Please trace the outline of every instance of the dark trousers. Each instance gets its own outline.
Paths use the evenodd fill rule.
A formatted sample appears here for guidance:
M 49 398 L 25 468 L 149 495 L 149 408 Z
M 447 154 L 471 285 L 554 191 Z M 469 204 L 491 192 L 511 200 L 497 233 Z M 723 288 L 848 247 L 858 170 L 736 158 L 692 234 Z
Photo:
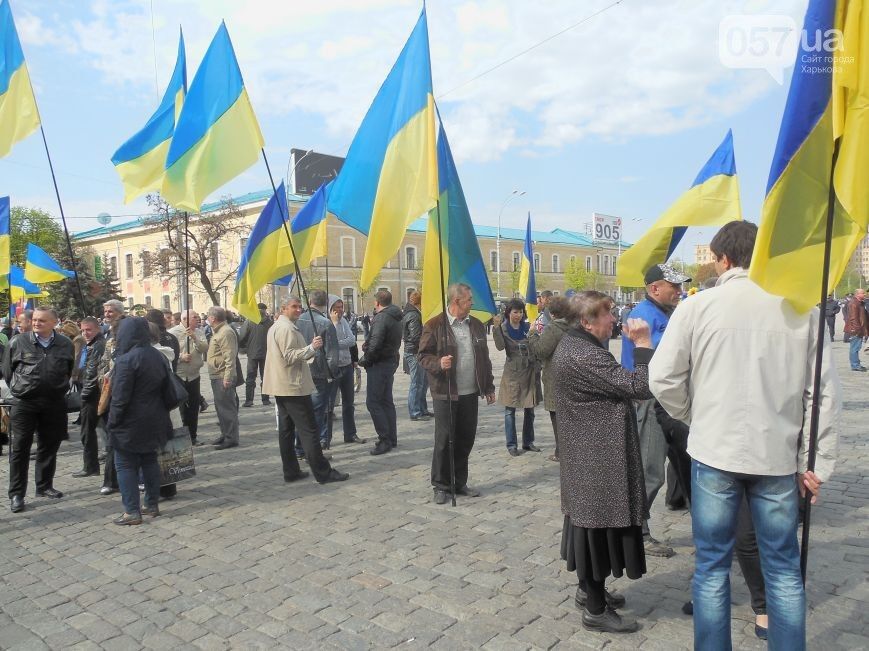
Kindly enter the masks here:
M 354 389 L 354 368 L 352 364 L 341 367 L 339 375 L 331 384 L 332 390 L 328 410 L 330 414 L 334 409 L 338 392 L 340 391 L 342 412 L 343 436 L 345 442 L 352 442 L 357 437 L 357 430 L 355 422 Z M 330 418 L 328 440 L 331 441 L 333 424 Z
M 478 418 L 478 395 L 470 394 L 451 401 L 435 399 L 433 403 L 435 418 L 435 438 L 432 462 L 431 477 L 432 486 L 436 489 L 450 491 L 450 448 L 449 444 L 450 424 L 450 412 L 452 412 L 454 460 L 455 472 L 455 486 L 457 490 L 462 488 L 467 484 L 468 472 L 468 459 L 474 445 Z
M 393 390 L 394 376 L 398 366 L 398 359 L 377 362 L 367 368 L 367 391 L 366 406 L 371 416 L 379 440 L 379 444 L 393 447 L 397 445 L 397 417 L 393 397 Z
M 104 439 L 105 447 L 105 454 L 103 486 L 112 488 L 118 490 L 119 486 L 115 463 L 114 448 L 110 436 L 107 431 Z
M 198 420 L 200 411 L 201 389 L 201 378 L 198 376 L 190 381 L 182 381 L 188 394 L 188 399 L 181 407 L 181 415 L 183 424 L 187 427 L 191 437 L 192 442 L 196 443 L 198 427 Z
M 315 478 L 322 483 L 329 475 L 332 468 L 323 454 L 314 417 L 313 403 L 310 396 L 276 396 L 278 419 L 278 438 L 284 478 L 290 480 L 298 476 L 301 471 L 294 449 L 294 440 L 297 433 L 301 442 L 308 464 Z
M 830 338 L 831 341 L 834 341 L 835 325 L 836 318 L 834 314 L 833 316 L 827 316 L 826 319 L 827 324 Z
M 248 358 L 247 363 L 247 373 L 245 383 L 245 402 L 249 403 L 253 401 L 256 384 L 257 374 L 259 374 L 261 387 L 264 373 L 265 359 L 254 359 Z M 267 403 L 269 399 L 269 395 L 263 394 L 261 395 L 263 403 Z
M 80 413 L 81 433 L 81 440 L 83 447 L 83 471 L 89 472 L 98 473 L 100 469 L 98 460 L 99 450 L 96 427 L 98 422 L 97 407 L 97 401 L 83 401 Z
M 18 496 L 25 497 L 27 490 L 29 466 L 34 435 L 38 430 L 35 471 L 35 482 L 38 491 L 52 488 L 56 467 L 56 456 L 62 440 L 67 439 L 67 415 L 65 409 L 56 405 L 23 401 L 11 407 L 10 425 L 12 433 L 9 455 L 9 497 Z

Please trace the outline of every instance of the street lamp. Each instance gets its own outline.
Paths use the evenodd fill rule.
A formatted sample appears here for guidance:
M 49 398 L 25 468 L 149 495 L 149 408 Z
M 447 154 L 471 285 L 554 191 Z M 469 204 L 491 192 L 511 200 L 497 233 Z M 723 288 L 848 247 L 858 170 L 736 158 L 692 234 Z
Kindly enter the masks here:
M 500 262 L 501 258 L 500 253 L 501 227 L 501 218 L 505 207 L 512 199 L 523 196 L 527 192 L 516 189 L 511 192 L 506 198 L 502 204 L 498 217 L 498 222 L 496 242 L 496 291 L 499 299 L 501 295 L 500 280 L 500 275 L 501 271 L 500 266 Z

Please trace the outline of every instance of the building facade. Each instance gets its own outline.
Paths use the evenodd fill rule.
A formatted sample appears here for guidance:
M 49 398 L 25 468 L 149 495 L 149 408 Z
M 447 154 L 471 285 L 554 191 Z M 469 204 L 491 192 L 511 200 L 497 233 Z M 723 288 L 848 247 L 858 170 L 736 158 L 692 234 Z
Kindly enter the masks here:
M 99 277 L 106 262 L 116 274 L 128 306 L 150 306 L 177 311 L 181 308 L 184 279 L 177 262 L 173 265 L 166 264 L 169 243 L 165 228 L 146 216 L 129 222 L 92 229 L 75 235 L 76 244 L 89 249 L 93 258 L 92 266 Z M 409 226 L 399 252 L 386 264 L 370 289 L 360 288 L 359 280 L 367 237 L 330 216 L 327 228 L 327 256 L 315 260 L 311 268 L 302 272 L 306 288 L 321 288 L 340 296 L 352 311 L 359 313 L 373 309 L 373 294 L 380 288 L 391 290 L 396 303 L 403 304 L 410 292 L 421 289 L 427 218 L 418 219 Z M 547 289 L 559 294 L 568 289 L 565 273 L 572 262 L 591 274 L 595 287 L 621 300 L 630 300 L 630 296 L 623 296 L 615 284 L 618 257 L 628 244 L 597 244 L 585 235 L 561 229 L 545 232 L 532 232 L 537 292 Z M 525 236 L 524 229 L 500 228 L 500 246 L 498 229 L 490 226 L 474 226 L 493 292 L 501 298 L 509 298 L 515 293 Z M 236 271 L 247 243 L 247 237 L 235 234 L 215 243 L 208 252 L 209 279 L 216 289 L 219 304 L 231 308 Z M 233 198 L 245 224 L 241 232 L 249 233 L 271 193 L 264 191 Z M 194 276 L 190 276 L 189 306 L 201 313 L 214 303 Z M 261 290 L 259 299 L 274 309 L 288 288 L 269 285 Z M 288 202 L 291 218 L 303 207 L 307 197 L 290 195 Z M 220 209 L 220 204 L 203 205 L 203 214 Z M 190 232 L 196 233 L 196 216 L 190 216 Z
M 712 263 L 715 261 L 710 248 L 709 244 L 699 244 L 695 246 L 695 263 L 701 265 Z

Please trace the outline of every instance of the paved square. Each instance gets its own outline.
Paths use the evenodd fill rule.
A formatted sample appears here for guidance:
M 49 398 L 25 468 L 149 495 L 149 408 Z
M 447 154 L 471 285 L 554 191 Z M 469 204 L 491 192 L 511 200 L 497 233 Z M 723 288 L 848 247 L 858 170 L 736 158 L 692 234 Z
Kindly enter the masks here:
M 110 520 L 121 511 L 119 495 L 99 496 L 99 478 L 74 479 L 69 474 L 82 466 L 77 429 L 61 448 L 55 485 L 67 495 L 59 502 L 33 497 L 32 472 L 26 512 L 13 516 L 6 501 L 0 509 L 0 649 L 225 649 L 229 648 L 360 649 L 432 647 L 438 649 L 690 649 L 693 623 L 680 610 L 688 595 L 693 558 L 689 514 L 653 506 L 652 532 L 677 548 L 672 559 L 648 558 L 649 573 L 641 580 L 613 583 L 628 598 L 626 612 L 641 619 L 641 631 L 621 637 L 585 632 L 573 604 L 575 580 L 559 559 L 560 528 L 558 465 L 546 459 L 553 450 L 552 431 L 542 407 L 537 410 L 537 442 L 545 451 L 512 458 L 505 451 L 502 408 L 481 406 L 477 443 L 471 458 L 471 484 L 484 493 L 479 499 L 459 498 L 457 508 L 432 504 L 429 476 L 433 423 L 410 422 L 406 410 L 407 378 L 399 372 L 396 383 L 399 429 L 399 449 L 377 458 L 368 454 L 373 431 L 361 392 L 356 401 L 359 436 L 369 439 L 369 445 L 343 445 L 338 421 L 332 463 L 352 476 L 347 483 L 318 486 L 313 480 L 283 484 L 272 410 L 262 406 L 241 410 L 241 447 L 224 451 L 196 447 L 197 478 L 180 484 L 177 499 L 161 504 L 162 516 L 138 527 L 117 527 Z M 866 432 L 869 376 L 848 370 L 846 345 L 836 342 L 833 352 L 844 383 L 845 407 L 837 474 L 824 488 L 821 504 L 814 509 L 809 585 L 809 648 L 826 650 L 869 648 L 869 452 Z M 747 591 L 734 563 L 733 647 L 760 650 L 766 645 L 755 638 Z M 216 431 L 213 406 L 201 420 L 200 437 L 208 442 Z M 497 379 L 504 357 L 491 346 Z M 8 465 L 0 463 L 0 485 L 8 484 Z

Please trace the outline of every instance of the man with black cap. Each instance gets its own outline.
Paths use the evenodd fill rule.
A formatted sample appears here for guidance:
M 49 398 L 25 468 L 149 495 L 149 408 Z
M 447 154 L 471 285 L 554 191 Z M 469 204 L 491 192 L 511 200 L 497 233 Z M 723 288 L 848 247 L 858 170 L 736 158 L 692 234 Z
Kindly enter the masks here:
M 650 534 L 648 523 L 651 506 L 665 479 L 665 464 L 668 454 L 669 443 L 662 428 L 657 419 L 654 399 L 635 402 L 636 406 L 647 501 L 647 510 L 643 528 L 646 555 L 668 557 L 675 553 L 672 548 L 654 539 Z M 667 264 L 657 264 L 647 270 L 644 277 L 646 298 L 635 306 L 631 312 L 631 318 L 641 318 L 649 324 L 653 349 L 659 343 L 669 320 L 681 297 L 682 284 L 692 279 Z M 634 371 L 634 344 L 628 339 L 623 337 L 621 363 L 624 368 Z

